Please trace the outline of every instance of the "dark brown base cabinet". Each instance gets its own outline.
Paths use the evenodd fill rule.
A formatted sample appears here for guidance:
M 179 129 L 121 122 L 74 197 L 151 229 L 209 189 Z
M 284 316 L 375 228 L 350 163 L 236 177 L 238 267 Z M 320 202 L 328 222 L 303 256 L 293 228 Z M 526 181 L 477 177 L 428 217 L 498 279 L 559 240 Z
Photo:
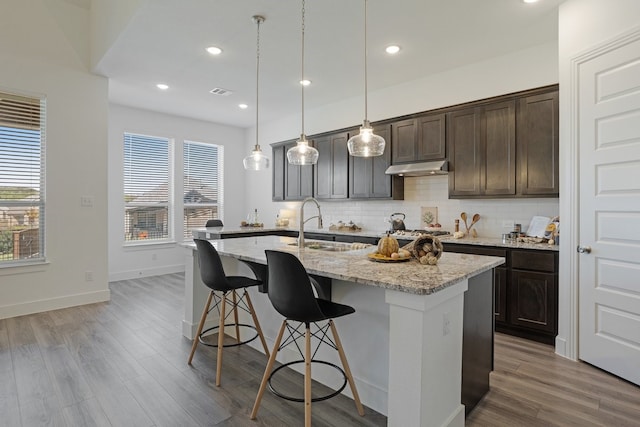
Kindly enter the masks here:
M 558 252 L 554 251 L 517 249 L 448 243 L 444 243 L 445 251 L 452 252 L 505 257 L 506 263 L 495 269 L 494 282 L 494 315 L 496 331 L 513 335 L 543 343 L 553 345 L 557 334 L 558 302 Z

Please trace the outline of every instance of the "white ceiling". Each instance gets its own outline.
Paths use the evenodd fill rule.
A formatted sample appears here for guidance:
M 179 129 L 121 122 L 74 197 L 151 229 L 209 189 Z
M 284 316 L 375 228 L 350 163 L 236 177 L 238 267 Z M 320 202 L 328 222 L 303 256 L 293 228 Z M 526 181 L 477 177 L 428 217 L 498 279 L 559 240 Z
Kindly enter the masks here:
M 115 103 L 242 127 L 255 125 L 256 26 L 250 18 L 257 13 L 267 19 L 261 26 L 260 122 L 300 112 L 301 103 L 300 81 L 301 71 L 301 0 L 146 0 L 99 64 L 97 71 L 110 78 L 109 99 Z M 541 0 L 535 4 L 526 4 L 518 0 L 368 0 L 369 91 L 417 79 L 427 75 L 517 50 L 557 40 L 557 11 L 560 0 Z M 364 36 L 363 0 L 306 0 L 305 75 L 314 83 L 305 90 L 305 110 L 364 94 Z M 384 47 L 392 43 L 402 46 L 401 52 L 393 57 L 384 53 Z M 204 51 L 210 44 L 222 47 L 224 54 L 214 57 Z M 223 97 L 209 94 L 215 86 L 233 91 L 232 95 Z M 161 82 L 171 85 L 168 91 L 160 91 L 154 85 Z M 250 105 L 248 109 L 240 110 L 237 106 L 241 101 Z

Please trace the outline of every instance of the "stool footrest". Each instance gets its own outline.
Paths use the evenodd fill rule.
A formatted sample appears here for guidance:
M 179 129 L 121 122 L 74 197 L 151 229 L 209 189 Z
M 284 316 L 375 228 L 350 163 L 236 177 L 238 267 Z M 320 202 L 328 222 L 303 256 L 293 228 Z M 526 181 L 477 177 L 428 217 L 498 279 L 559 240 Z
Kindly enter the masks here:
M 304 364 L 306 360 L 297 360 L 286 363 L 274 369 L 268 377 L 268 386 L 270 391 L 275 395 L 286 400 L 297 402 L 305 402 L 304 397 L 301 398 L 297 397 L 289 396 L 276 390 L 271 383 L 272 377 L 280 370 L 294 364 Z M 344 381 L 342 385 L 335 391 L 326 395 L 313 398 L 310 400 L 313 402 L 323 401 L 339 395 L 345 388 L 347 384 L 347 377 L 345 371 L 338 366 L 332 363 L 320 360 L 313 360 L 312 358 L 311 363 L 316 363 L 329 366 L 337 370 L 342 374 Z
M 236 326 L 249 328 L 255 330 L 255 335 L 249 339 L 242 341 L 223 345 L 223 348 L 232 347 L 243 345 L 251 342 L 258 338 L 259 334 L 255 326 L 247 324 L 242 324 L 230 323 L 223 326 L 228 327 L 234 327 Z M 219 329 L 219 325 L 217 325 L 204 330 L 198 337 L 199 342 L 204 345 L 209 347 L 213 347 L 217 348 L 218 346 L 217 342 L 213 343 L 208 342 L 203 339 L 204 336 L 213 331 Z

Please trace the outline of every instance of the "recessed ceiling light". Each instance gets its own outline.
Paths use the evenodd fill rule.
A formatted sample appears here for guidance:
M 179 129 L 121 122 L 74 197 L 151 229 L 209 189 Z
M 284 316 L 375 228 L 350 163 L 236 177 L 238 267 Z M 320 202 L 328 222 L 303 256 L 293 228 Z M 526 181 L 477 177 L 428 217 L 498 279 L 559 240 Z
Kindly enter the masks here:
M 399 52 L 400 51 L 400 47 L 396 45 L 389 45 L 391 46 L 387 46 L 385 50 L 388 54 L 395 54 Z
M 538 2 L 538 0 L 521 0 L 525 3 L 534 3 Z
M 248 105 L 243 103 L 241 104 L 240 104 L 237 106 L 241 109 L 247 109 L 248 107 Z
M 218 47 L 214 46 L 212 46 L 207 48 L 206 47 L 206 51 L 212 55 L 218 55 L 222 53 L 222 49 Z
M 306 86 L 310 85 L 312 81 L 304 79 L 306 80 L 301 80 L 300 83 L 301 85 Z
M 158 88 L 162 90 L 166 90 L 170 87 L 166 84 L 160 83 L 156 85 L 157 87 Z

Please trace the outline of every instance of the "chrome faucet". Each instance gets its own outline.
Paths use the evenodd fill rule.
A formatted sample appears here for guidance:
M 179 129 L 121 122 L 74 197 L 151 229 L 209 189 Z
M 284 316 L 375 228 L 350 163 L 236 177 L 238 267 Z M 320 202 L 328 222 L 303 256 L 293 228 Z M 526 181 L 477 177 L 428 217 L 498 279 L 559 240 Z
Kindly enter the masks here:
M 300 207 L 299 216 L 299 225 L 298 248 L 304 248 L 304 223 L 314 218 L 318 218 L 318 228 L 322 230 L 322 217 L 320 205 L 316 199 L 312 197 L 306 197 L 303 201 Z M 304 218 L 304 208 L 305 204 L 310 201 L 313 201 L 316 205 L 318 209 L 318 215 L 305 219 Z

